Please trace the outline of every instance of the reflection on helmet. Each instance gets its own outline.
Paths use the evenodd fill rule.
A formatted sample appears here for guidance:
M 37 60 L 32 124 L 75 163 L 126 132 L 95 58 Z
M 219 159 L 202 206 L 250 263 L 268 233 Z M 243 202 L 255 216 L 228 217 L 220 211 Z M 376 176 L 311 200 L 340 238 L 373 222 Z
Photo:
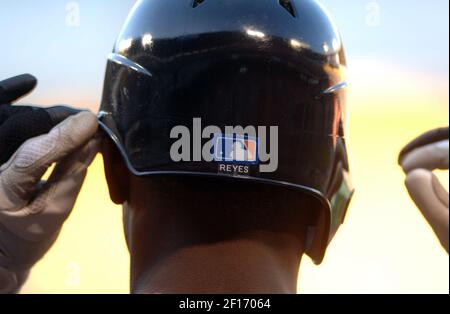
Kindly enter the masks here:
M 182 0 L 144 0 L 138 2 L 131 12 L 108 60 L 100 117 L 101 125 L 118 146 L 130 171 L 136 175 L 154 175 L 169 174 L 229 177 L 285 186 L 312 195 L 318 202 L 320 210 L 307 252 L 317 264 L 322 261 L 327 245 L 343 221 L 353 190 L 349 177 L 349 168 L 344 134 L 346 121 L 345 76 L 346 61 L 341 39 L 333 22 L 322 6 L 316 0 Z M 201 118 L 202 123 L 223 128 L 227 126 L 278 126 L 278 169 L 274 172 L 260 172 L 257 164 L 248 165 L 249 171 L 245 175 L 219 172 L 220 161 L 205 162 L 189 161 L 174 162 L 169 153 L 174 140 L 170 135 L 172 128 L 181 125 L 193 130 L 193 118 Z M 247 158 L 248 151 L 241 147 L 233 162 Z

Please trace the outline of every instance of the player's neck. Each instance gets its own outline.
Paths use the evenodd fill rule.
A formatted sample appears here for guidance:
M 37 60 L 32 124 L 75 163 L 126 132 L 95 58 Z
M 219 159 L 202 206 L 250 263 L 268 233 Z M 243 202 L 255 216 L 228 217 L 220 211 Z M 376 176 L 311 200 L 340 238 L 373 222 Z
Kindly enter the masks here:
M 133 265 L 142 264 L 142 260 L 136 262 L 137 257 L 132 257 L 132 283 L 132 292 L 137 293 L 296 293 L 297 275 L 303 249 L 298 240 L 290 236 L 267 234 L 257 235 L 234 240 L 177 248 L 156 261 L 149 261 L 146 267 L 139 269 Z

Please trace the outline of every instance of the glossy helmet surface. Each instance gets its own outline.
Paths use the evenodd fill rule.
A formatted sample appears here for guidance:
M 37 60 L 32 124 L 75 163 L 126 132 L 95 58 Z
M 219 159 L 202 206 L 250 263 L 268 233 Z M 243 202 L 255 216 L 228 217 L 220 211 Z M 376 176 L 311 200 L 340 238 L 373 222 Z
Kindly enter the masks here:
M 188 175 L 211 176 L 281 185 L 309 194 L 317 200 L 320 208 L 316 223 L 312 228 L 307 252 L 317 264 L 322 261 L 327 245 L 343 221 L 353 190 L 350 180 L 345 137 L 346 112 L 345 81 L 346 60 L 340 36 L 327 11 L 315 0 L 145 0 L 137 2 L 128 18 L 108 60 L 102 102 L 99 116 L 102 127 L 117 145 L 131 173 L 140 176 L 163 175 Z M 246 164 L 247 173 L 223 172 L 219 166 L 227 162 L 223 160 L 201 161 L 174 161 L 169 152 L 176 139 L 171 138 L 171 129 L 181 125 L 194 132 L 193 118 L 200 118 L 203 126 L 217 125 L 222 131 L 227 126 L 278 126 L 278 164 L 275 172 L 260 172 L 260 162 Z

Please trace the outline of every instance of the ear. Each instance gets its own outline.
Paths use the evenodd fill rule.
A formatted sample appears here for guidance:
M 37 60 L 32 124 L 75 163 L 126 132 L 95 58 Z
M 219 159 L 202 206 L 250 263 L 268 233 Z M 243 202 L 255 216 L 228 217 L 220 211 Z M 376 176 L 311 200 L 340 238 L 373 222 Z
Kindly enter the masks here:
M 110 139 L 104 139 L 102 146 L 102 153 L 103 157 L 105 174 L 109 189 L 110 198 L 114 203 L 119 205 L 124 203 L 128 200 L 129 190 L 129 183 L 130 175 L 128 170 L 125 165 L 123 160 L 117 148 Z

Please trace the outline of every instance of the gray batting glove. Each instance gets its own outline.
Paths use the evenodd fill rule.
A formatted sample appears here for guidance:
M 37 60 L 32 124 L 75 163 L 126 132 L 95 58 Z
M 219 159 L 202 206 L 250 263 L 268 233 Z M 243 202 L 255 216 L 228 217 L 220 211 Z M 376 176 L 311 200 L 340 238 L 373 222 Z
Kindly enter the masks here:
M 0 167 L 0 293 L 13 293 L 18 291 L 26 279 L 29 271 L 34 264 L 42 258 L 55 241 L 64 222 L 70 214 L 82 185 L 88 167 L 99 150 L 100 139 L 95 136 L 98 127 L 96 115 L 85 111 L 76 114 L 67 107 L 57 107 L 50 109 L 43 109 L 32 107 L 10 106 L 11 102 L 32 89 L 35 84 L 32 76 L 20 76 L 0 83 L 0 156 L 9 160 Z M 57 164 L 46 183 L 40 179 L 53 163 Z
M 445 170 L 449 169 L 449 128 L 443 128 L 428 132 L 417 138 L 405 147 L 401 153 L 399 161 L 404 171 L 407 175 L 405 183 L 411 197 L 433 229 L 440 241 L 442 245 L 448 253 L 449 249 L 449 195 L 432 171 L 438 169 Z

